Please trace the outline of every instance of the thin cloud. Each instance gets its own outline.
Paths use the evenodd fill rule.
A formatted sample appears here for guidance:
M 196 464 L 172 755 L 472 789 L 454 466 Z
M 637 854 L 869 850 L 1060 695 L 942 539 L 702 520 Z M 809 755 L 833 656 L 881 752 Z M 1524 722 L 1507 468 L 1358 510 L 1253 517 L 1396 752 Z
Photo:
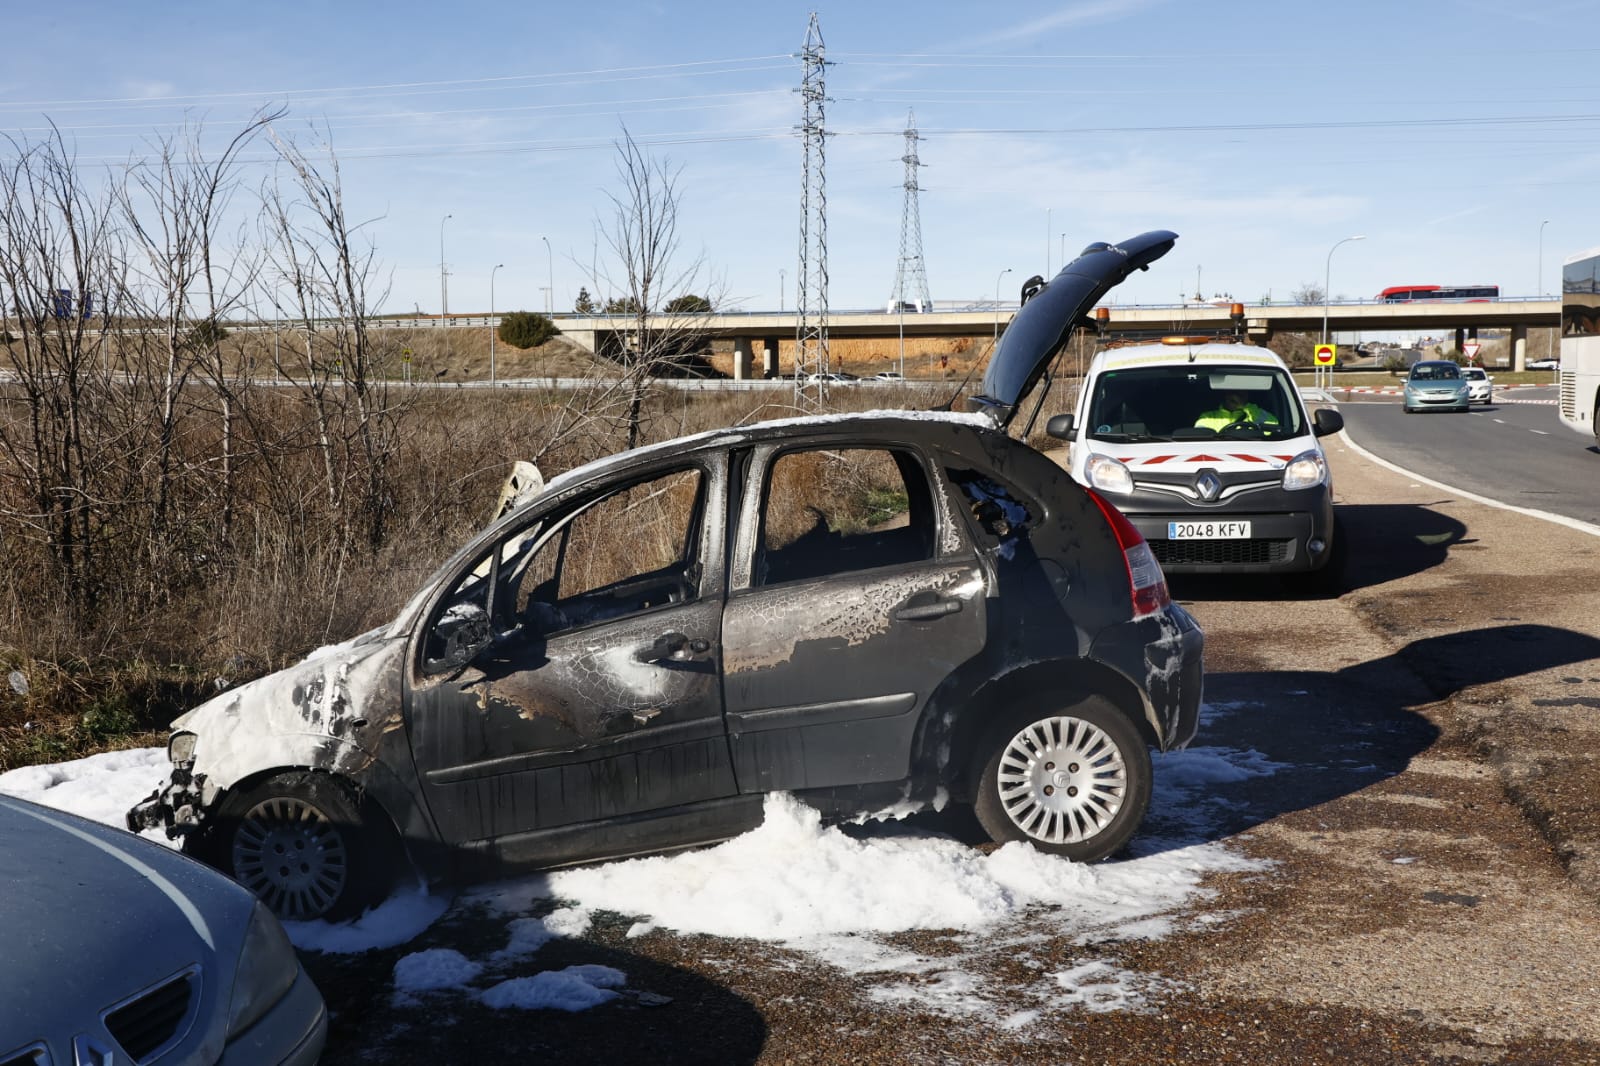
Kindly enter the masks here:
M 1057 12 L 988 34 L 966 39 L 962 42 L 964 50 L 975 50 L 1032 38 L 1068 27 L 1120 21 L 1162 4 L 1165 0 L 1094 0 L 1089 2 L 1069 6 Z
M 1487 209 L 1488 205 L 1480 204 L 1458 211 L 1447 214 L 1424 222 L 1423 226 L 1435 226 L 1449 221 L 1479 213 Z

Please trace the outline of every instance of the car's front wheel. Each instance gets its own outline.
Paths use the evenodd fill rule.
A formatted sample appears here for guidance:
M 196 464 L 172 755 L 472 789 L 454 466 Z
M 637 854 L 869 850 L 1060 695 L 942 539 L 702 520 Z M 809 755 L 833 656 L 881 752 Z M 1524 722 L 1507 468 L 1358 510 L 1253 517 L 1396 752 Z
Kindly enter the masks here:
M 388 895 L 403 864 L 398 838 L 382 814 L 363 818 L 362 806 L 347 785 L 325 773 L 291 773 L 278 775 L 228 797 L 218 810 L 214 825 L 195 851 L 258 896 L 281 920 L 338 920 L 356 916 Z
M 1153 781 L 1148 748 L 1134 723 L 1102 697 L 1089 697 L 1057 711 L 1016 715 L 989 736 L 974 809 L 983 828 L 996 842 L 1027 841 L 1039 849 L 1080 861 L 1096 861 L 1121 849 L 1133 835 L 1148 809 Z

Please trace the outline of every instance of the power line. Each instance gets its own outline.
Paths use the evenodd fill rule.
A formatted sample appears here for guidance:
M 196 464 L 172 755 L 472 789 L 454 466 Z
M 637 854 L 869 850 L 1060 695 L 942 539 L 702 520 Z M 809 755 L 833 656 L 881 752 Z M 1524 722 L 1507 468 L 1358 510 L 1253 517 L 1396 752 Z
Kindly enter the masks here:
M 286 88 L 208 93 L 32 101 L 13 101 L 0 103 L 0 112 L 54 107 L 76 109 L 105 105 L 131 105 L 142 108 L 165 107 L 187 102 L 187 106 L 212 100 L 257 99 L 288 99 L 295 96 L 352 94 L 370 92 L 397 95 L 414 95 L 413 90 L 436 91 L 470 91 L 474 88 L 521 87 L 546 87 L 570 84 L 593 84 L 597 82 L 562 79 L 588 79 L 602 75 L 627 74 L 654 77 L 680 76 L 691 68 L 716 67 L 710 70 L 690 71 L 695 76 L 738 73 L 742 64 L 793 59 L 785 55 L 768 55 L 736 59 L 695 61 L 685 63 L 622 67 L 544 74 L 508 75 L 484 78 L 390 83 L 312 88 Z M 641 80 L 631 77 L 611 80 Z M 756 70 L 775 69 L 779 67 L 763 67 Z

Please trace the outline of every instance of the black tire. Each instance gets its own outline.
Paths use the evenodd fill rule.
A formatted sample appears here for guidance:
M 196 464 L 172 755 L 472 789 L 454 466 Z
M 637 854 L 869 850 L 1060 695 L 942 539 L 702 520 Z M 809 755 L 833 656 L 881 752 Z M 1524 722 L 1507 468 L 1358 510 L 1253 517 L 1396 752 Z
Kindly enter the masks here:
M 340 920 L 358 915 L 388 896 L 403 865 L 403 851 L 389 821 L 379 811 L 363 818 L 362 805 L 346 783 L 325 773 L 282 773 L 225 798 L 208 833 L 188 849 L 256 894 L 281 920 Z
M 996 842 L 1026 841 L 1039 850 L 1083 862 L 1097 861 L 1122 849 L 1140 825 L 1149 805 L 1152 786 L 1151 759 L 1144 740 L 1133 721 L 1102 697 L 1092 695 L 1066 707 L 1015 714 L 991 732 L 979 755 L 983 761 L 974 808 L 983 830 Z

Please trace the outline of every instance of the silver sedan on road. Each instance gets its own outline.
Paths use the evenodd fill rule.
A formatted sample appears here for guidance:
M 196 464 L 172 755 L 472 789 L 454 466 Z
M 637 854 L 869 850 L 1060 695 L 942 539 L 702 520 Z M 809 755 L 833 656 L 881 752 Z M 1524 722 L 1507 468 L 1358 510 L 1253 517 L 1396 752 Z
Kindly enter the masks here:
M 1451 410 L 1463 412 L 1468 411 L 1470 390 L 1458 364 L 1448 360 L 1424 360 L 1413 364 L 1403 387 L 1403 410 L 1407 413 L 1423 410 Z

